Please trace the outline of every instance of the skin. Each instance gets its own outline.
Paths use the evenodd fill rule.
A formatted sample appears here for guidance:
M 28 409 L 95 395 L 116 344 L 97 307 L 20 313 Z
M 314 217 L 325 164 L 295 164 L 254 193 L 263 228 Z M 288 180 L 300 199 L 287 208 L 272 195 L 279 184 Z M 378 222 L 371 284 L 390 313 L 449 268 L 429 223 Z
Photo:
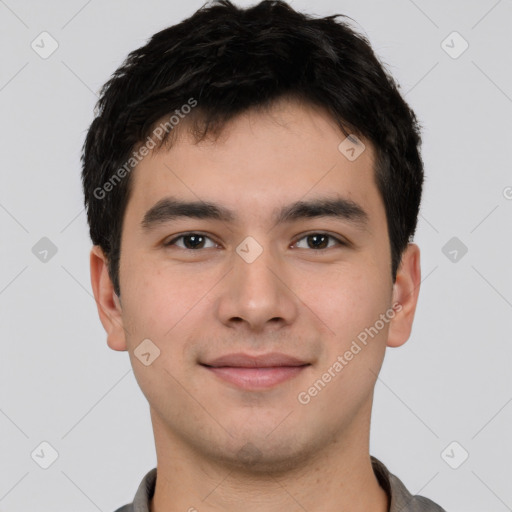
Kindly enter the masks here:
M 157 481 L 151 511 L 239 511 L 242 503 L 244 512 L 319 511 L 388 511 L 389 503 L 372 470 L 369 454 L 369 430 L 374 387 L 387 347 L 398 347 L 409 339 L 419 292 L 420 278 L 419 247 L 411 243 L 403 254 L 395 284 L 390 275 L 391 256 L 384 206 L 373 177 L 374 151 L 367 140 L 365 151 L 352 163 L 337 148 L 345 136 L 325 112 L 311 106 L 281 99 L 269 112 L 246 112 L 228 124 L 219 139 L 196 144 L 184 129 L 172 148 L 148 155 L 133 172 L 133 193 L 127 205 L 121 240 L 120 277 L 121 300 L 114 295 L 103 252 L 96 245 L 91 252 L 91 282 L 110 349 L 129 352 L 136 378 L 149 403 L 157 455 Z M 225 382 L 198 363 L 232 352 L 267 353 L 275 350 L 312 363 L 294 378 L 264 391 L 243 390 Z M 274 225 L 272 213 L 293 201 L 325 197 L 347 197 L 365 208 L 369 221 L 364 230 L 344 219 L 321 217 Z M 169 195 L 182 200 L 216 202 L 232 210 L 238 218 L 233 222 L 190 218 L 164 222 L 148 233 L 139 226 L 146 211 L 161 199 Z M 298 402 L 298 393 L 308 390 L 349 347 L 357 335 L 374 324 L 396 302 L 402 308 L 306 406 Z M 249 265 L 234 249 L 249 235 L 264 248 L 260 256 Z M 162 245 L 184 233 L 198 231 L 208 236 L 201 249 L 184 249 L 184 238 L 171 247 Z M 133 353 L 147 337 L 160 349 L 160 355 L 147 367 Z M 349 242 L 340 246 L 331 238 L 327 248 L 316 249 L 306 236 L 320 231 Z

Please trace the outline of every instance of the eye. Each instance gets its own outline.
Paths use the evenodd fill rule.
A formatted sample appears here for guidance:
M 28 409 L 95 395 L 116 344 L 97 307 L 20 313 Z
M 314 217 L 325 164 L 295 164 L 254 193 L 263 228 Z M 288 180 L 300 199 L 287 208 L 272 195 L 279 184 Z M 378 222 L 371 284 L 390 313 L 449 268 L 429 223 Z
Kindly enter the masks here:
M 205 241 L 209 240 L 213 243 L 208 247 L 215 247 L 216 243 L 209 237 L 201 233 L 191 232 L 176 237 L 169 241 L 164 243 L 166 247 L 175 245 L 181 248 L 191 250 L 201 249 L 205 248 Z M 183 244 L 181 245 L 176 242 L 183 239 Z
M 323 249 L 329 248 L 337 245 L 346 246 L 347 244 L 338 238 L 326 233 L 318 232 L 316 233 L 311 233 L 299 239 L 295 246 L 302 240 L 306 240 L 307 247 L 298 247 L 300 248 Z M 329 245 L 329 239 L 336 241 L 334 244 Z

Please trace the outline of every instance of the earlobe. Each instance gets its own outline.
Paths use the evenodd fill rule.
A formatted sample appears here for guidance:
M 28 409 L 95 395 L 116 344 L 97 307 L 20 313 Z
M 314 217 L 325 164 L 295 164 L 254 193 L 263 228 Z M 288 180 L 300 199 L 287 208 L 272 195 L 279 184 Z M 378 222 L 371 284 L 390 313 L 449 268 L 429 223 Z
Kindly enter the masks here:
M 388 335 L 387 347 L 398 347 L 402 345 L 409 339 L 411 331 L 418 299 L 421 280 L 420 257 L 420 252 L 419 248 L 416 244 L 410 243 L 403 254 L 400 266 L 398 270 L 396 280 L 393 286 L 393 305 L 397 305 L 395 308 L 395 317 L 391 320 Z
M 100 246 L 95 245 L 91 250 L 90 257 L 90 261 L 91 283 L 97 307 L 100 320 L 107 334 L 107 342 L 109 347 L 114 350 L 123 351 L 127 350 L 126 340 L 120 300 L 114 292 L 113 285 L 108 272 L 108 261 Z

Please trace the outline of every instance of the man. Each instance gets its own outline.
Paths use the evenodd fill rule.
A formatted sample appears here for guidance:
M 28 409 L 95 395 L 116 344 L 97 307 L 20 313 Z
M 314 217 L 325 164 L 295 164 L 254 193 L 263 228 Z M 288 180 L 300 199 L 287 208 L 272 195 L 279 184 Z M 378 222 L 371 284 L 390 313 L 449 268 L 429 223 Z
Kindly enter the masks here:
M 423 180 L 418 122 L 364 38 L 334 16 L 318 20 L 295 11 L 282 1 L 266 1 L 244 10 L 225 0 L 206 6 L 181 23 L 155 34 L 145 46 L 131 53 L 102 90 L 97 115 L 88 132 L 82 156 L 84 193 L 92 242 L 90 279 L 110 349 L 128 351 L 137 381 L 149 402 L 157 455 L 157 467 L 146 473 L 133 502 L 117 512 L 302 511 L 443 511 L 430 500 L 412 496 L 398 478 L 368 452 L 373 389 L 387 348 L 403 345 L 410 334 L 420 286 L 419 248 L 411 242 L 416 226 Z

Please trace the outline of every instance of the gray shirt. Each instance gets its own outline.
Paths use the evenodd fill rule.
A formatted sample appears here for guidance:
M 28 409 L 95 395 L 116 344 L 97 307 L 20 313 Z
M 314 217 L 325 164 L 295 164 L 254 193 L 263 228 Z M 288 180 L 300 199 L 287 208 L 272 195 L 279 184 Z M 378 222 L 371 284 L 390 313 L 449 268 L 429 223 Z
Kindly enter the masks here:
M 389 496 L 390 500 L 390 507 L 389 512 L 447 512 L 428 498 L 416 495 L 411 495 L 402 482 L 396 476 L 389 472 L 385 465 L 373 456 L 371 456 L 372 466 L 379 483 Z M 149 504 L 155 490 L 156 478 L 156 468 L 154 468 L 145 475 L 136 492 L 133 502 L 118 509 L 114 512 L 149 512 Z

